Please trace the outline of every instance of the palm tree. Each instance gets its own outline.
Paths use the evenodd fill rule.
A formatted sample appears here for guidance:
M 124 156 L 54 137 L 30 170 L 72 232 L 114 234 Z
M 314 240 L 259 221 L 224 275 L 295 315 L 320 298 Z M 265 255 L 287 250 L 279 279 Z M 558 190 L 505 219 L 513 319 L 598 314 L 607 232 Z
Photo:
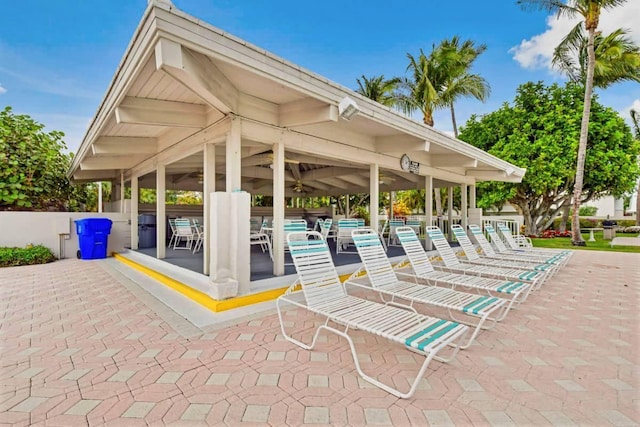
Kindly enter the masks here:
M 594 40 L 595 64 L 593 85 L 596 87 L 605 88 L 615 83 L 626 81 L 633 81 L 640 82 L 640 48 L 627 36 L 628 32 L 622 29 L 618 29 L 606 36 L 597 33 Z M 552 62 L 555 67 L 566 73 L 572 81 L 585 85 L 588 58 L 587 49 L 587 39 L 580 24 L 570 32 L 555 50 Z
M 572 245 L 586 246 L 586 244 L 580 232 L 579 215 L 584 177 L 584 166 L 586 153 L 589 121 L 593 89 L 595 65 L 595 55 L 594 42 L 601 12 L 615 7 L 624 4 L 627 0 L 570 0 L 566 2 L 562 0 L 517 0 L 518 4 L 544 10 L 555 13 L 557 17 L 565 16 L 570 17 L 582 17 L 587 35 L 587 61 L 584 102 L 579 145 L 578 150 L 573 200 L 572 235 Z
M 450 40 L 443 40 L 438 47 L 437 54 L 440 58 L 440 62 L 447 67 L 446 80 L 441 96 L 449 104 L 451 115 L 454 134 L 457 138 L 458 132 L 454 107 L 455 101 L 462 97 L 473 97 L 483 102 L 487 99 L 490 94 L 490 87 L 487 81 L 479 75 L 470 73 L 470 70 L 477 57 L 485 51 L 487 47 L 484 43 L 476 46 L 472 40 L 467 40 L 462 43 L 457 35 Z
M 423 114 L 423 123 L 429 126 L 434 126 L 433 114 L 436 109 L 443 108 L 448 106 L 440 95 L 446 82 L 444 67 L 439 63 L 435 53 L 435 45 L 428 58 L 422 49 L 417 57 L 407 53 L 409 64 L 406 69 L 411 72 L 411 78 L 406 77 L 401 79 L 400 86 L 401 90 L 398 95 L 398 105 L 401 110 L 407 114 L 410 114 L 417 110 Z
M 400 78 L 385 79 L 384 75 L 368 77 L 362 75 L 362 80 L 359 78 L 356 79 L 358 86 L 356 92 L 381 104 L 392 108 L 396 103 L 395 92 L 400 82 Z

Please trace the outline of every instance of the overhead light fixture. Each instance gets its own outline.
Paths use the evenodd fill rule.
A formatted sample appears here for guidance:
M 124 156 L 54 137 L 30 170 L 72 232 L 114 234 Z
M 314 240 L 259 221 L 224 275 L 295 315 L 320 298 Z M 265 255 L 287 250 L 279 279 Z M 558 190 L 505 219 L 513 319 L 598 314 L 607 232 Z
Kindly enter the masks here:
M 338 108 L 339 116 L 343 119 L 348 121 L 352 119 L 356 115 L 360 112 L 360 110 L 354 100 L 348 97 L 344 97 L 339 103 Z

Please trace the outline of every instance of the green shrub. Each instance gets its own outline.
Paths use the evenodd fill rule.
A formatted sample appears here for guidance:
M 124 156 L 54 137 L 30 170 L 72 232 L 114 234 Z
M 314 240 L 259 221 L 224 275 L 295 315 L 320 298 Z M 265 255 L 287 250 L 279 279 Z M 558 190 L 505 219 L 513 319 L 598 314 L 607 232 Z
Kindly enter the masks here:
M 55 261 L 56 259 L 51 250 L 41 245 L 31 246 L 33 245 L 29 245 L 25 248 L 19 248 L 15 247 L 9 248 L 0 248 L 0 267 L 5 267 L 27 265 L 42 264 Z
M 579 216 L 595 216 L 597 212 L 598 208 L 597 207 L 589 206 L 581 206 L 579 210 Z
M 367 209 L 363 206 L 359 206 L 352 211 L 352 216 L 355 218 L 360 218 L 365 220 L 366 225 L 370 224 L 370 215 Z

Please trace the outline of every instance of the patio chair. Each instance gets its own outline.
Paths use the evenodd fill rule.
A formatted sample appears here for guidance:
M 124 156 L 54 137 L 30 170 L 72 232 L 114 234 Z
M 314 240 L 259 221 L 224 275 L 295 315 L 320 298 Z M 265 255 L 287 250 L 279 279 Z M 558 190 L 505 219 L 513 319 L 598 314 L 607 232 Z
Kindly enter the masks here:
M 273 257 L 271 241 L 269 234 L 264 230 L 267 226 L 267 221 L 263 220 L 262 224 L 259 231 L 252 231 L 250 234 L 250 245 L 259 245 L 263 253 L 268 252 L 271 260 L 273 260 Z
M 284 226 L 285 242 L 284 248 L 285 252 L 291 252 L 288 244 L 288 238 L 289 234 L 293 233 L 297 233 L 307 231 L 307 224 L 306 220 L 302 219 L 294 219 L 292 220 L 285 220 Z M 300 236 L 299 233 L 295 235 Z
M 175 223 L 175 219 L 173 218 L 169 218 L 171 219 L 168 219 L 171 234 L 169 242 L 166 247 L 170 247 L 174 244 L 174 240 L 177 238 Z
M 518 243 L 510 230 L 504 222 L 498 222 L 497 225 L 498 230 L 504 240 L 508 249 L 509 249 L 514 253 L 521 253 L 544 256 L 548 256 L 559 255 L 565 257 L 570 257 L 573 252 L 569 250 L 563 250 L 540 248 L 536 248 L 523 246 Z
M 396 271 L 392 267 L 376 232 L 369 229 L 359 229 L 352 232 L 352 236 L 363 265 L 346 280 L 345 284 L 363 287 L 378 293 L 380 298 L 385 304 L 403 307 L 416 311 L 414 307 L 415 303 L 433 306 L 447 310 L 449 318 L 457 322 L 466 324 L 473 327 L 473 331 L 466 344 L 462 345 L 461 349 L 468 348 L 481 329 L 491 329 L 496 323 L 504 318 L 511 306 L 507 300 L 501 298 L 462 292 L 454 290 L 450 287 L 474 279 L 469 276 L 457 275 L 432 271 L 438 277 L 433 281 L 449 287 L 441 287 L 434 284 L 418 284 L 415 276 Z M 398 279 L 398 275 L 402 275 L 408 278 L 413 278 L 413 282 Z M 465 321 L 457 319 L 456 315 L 465 315 Z M 365 272 L 366 276 L 358 277 Z M 400 299 L 409 303 L 399 302 Z
M 464 340 L 469 330 L 468 326 L 419 314 L 414 312 L 349 295 L 344 284 L 340 282 L 327 244 L 317 232 L 293 233 L 287 237 L 292 257 L 299 277 L 276 302 L 277 310 L 282 333 L 287 340 L 309 351 L 315 347 L 319 333 L 323 330 L 334 333 L 346 340 L 350 348 L 357 372 L 366 381 L 400 398 L 408 398 L 413 396 L 430 363 L 434 359 L 445 362 L 453 359 L 459 350 L 459 342 Z M 424 361 L 407 392 L 403 392 L 365 373 L 361 368 L 359 358 L 351 334 L 352 330 L 360 330 L 389 340 L 425 357 Z M 306 310 L 325 318 L 324 322 L 316 329 L 310 344 L 294 338 L 286 332 L 281 305 L 287 303 Z M 450 350 L 445 358 L 440 352 L 446 349 Z
M 397 237 L 396 228 L 405 226 L 405 221 L 402 219 L 393 219 L 389 221 L 389 230 L 388 237 L 387 246 L 398 246 L 399 244 Z
M 398 228 L 398 237 L 407 257 L 413 275 L 422 280 L 434 285 L 444 285 L 454 288 L 460 286 L 480 292 L 510 300 L 507 311 L 515 304 L 519 304 L 525 301 L 531 289 L 536 282 L 520 278 L 516 275 L 505 274 L 508 270 L 497 270 L 493 272 L 489 268 L 459 263 L 459 268 L 442 266 L 432 264 L 420 241 L 412 228 L 408 227 Z M 448 243 L 443 235 L 442 239 L 449 249 Z M 397 269 L 404 268 L 400 263 Z M 521 270 L 516 273 L 523 273 Z
M 505 245 L 498 235 L 496 231 L 491 224 L 485 222 L 485 230 L 491 239 L 491 243 L 498 255 L 502 256 L 506 259 L 526 261 L 532 262 L 552 264 L 562 266 L 570 259 L 564 254 L 526 254 L 521 251 L 509 250 Z
M 336 254 L 345 253 L 349 253 L 354 254 L 358 252 L 348 250 L 349 246 L 353 245 L 353 241 L 351 236 L 351 232 L 356 229 L 358 229 L 358 223 L 357 219 L 340 219 L 338 222 L 338 227 L 336 237 Z
M 320 222 L 320 226 L 321 228 L 320 233 L 325 240 L 327 241 L 330 239 L 336 240 L 336 231 L 333 227 L 333 220 L 330 218 L 326 218 L 321 224 Z
M 432 265 L 438 270 L 488 278 L 495 278 L 512 282 L 523 282 L 530 286 L 527 295 L 531 289 L 539 287 L 542 282 L 546 277 L 544 272 L 533 270 L 532 266 L 523 266 L 522 264 L 505 262 L 500 260 L 480 259 L 473 259 L 474 255 L 470 255 L 472 259 L 467 255 L 467 260 L 460 260 L 456 255 L 452 248 L 438 227 L 434 226 L 430 226 L 426 228 L 427 235 L 437 250 L 442 262 Z M 406 247 L 404 251 L 408 253 Z M 473 251 L 476 256 L 478 254 Z
M 198 219 L 192 219 L 191 226 L 192 226 L 193 238 L 192 252 L 195 254 L 202 249 L 204 238 L 204 232 L 203 228 L 199 223 Z
M 173 250 L 182 249 L 192 250 L 192 245 L 195 238 L 190 219 L 186 218 L 176 218 L 174 222 L 176 230 L 176 236 L 174 240 L 173 246 Z M 184 239 L 186 245 L 182 246 L 179 246 Z

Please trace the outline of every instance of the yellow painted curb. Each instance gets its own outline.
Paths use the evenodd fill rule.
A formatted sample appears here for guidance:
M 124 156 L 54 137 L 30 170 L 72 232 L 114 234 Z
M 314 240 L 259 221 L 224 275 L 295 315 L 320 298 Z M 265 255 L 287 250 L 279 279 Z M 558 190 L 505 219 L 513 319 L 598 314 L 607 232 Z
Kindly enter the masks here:
M 224 300 L 216 300 L 204 293 L 192 288 L 185 284 L 145 266 L 131 260 L 117 253 L 113 253 L 114 258 L 136 270 L 141 272 L 203 306 L 214 312 L 220 312 L 276 299 L 286 291 L 290 287 L 279 288 L 249 295 L 241 296 Z M 347 279 L 350 275 L 344 275 L 339 277 L 342 282 Z

